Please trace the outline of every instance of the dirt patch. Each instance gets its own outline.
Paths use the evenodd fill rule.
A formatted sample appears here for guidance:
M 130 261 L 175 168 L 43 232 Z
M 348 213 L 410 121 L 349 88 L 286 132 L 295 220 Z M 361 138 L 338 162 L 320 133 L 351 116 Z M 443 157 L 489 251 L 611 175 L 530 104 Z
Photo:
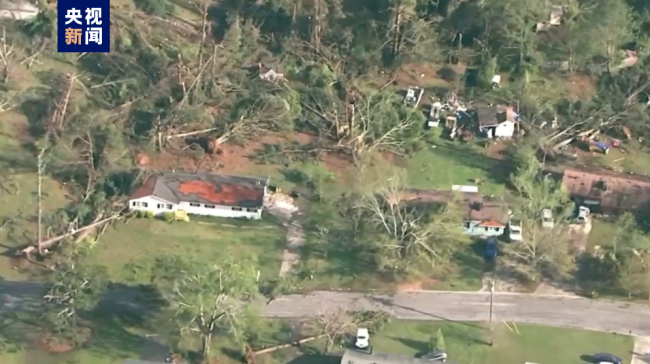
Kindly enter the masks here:
M 565 88 L 567 92 L 569 98 L 573 100 L 587 100 L 591 98 L 595 92 L 595 83 L 593 79 L 588 75 L 581 73 L 574 73 L 567 76 L 565 83 Z
M 428 278 L 430 279 L 417 280 L 400 284 L 398 284 L 396 288 L 397 292 L 420 291 L 429 289 L 434 286 L 436 280 Z
M 317 137 L 303 133 L 293 133 L 289 135 L 272 134 L 240 144 L 228 143 L 220 145 L 214 154 L 210 154 L 200 151 L 182 150 L 178 149 L 174 151 L 148 154 L 139 153 L 135 160 L 141 165 L 154 170 L 197 170 L 228 174 L 244 174 L 254 172 L 260 172 L 261 165 L 254 161 L 252 157 L 267 144 L 294 144 L 305 145 L 317 142 Z M 320 155 L 320 160 L 326 168 L 338 175 L 343 183 L 351 175 L 352 161 L 348 156 L 335 153 L 324 153 Z M 277 168 L 276 165 L 270 168 Z
M 90 329 L 83 329 L 77 335 L 75 344 L 71 343 L 55 338 L 48 334 L 44 333 L 39 336 L 37 343 L 39 348 L 50 353 L 55 353 L 55 354 L 68 352 L 72 350 L 77 346 L 81 345 L 85 343 L 90 339 L 91 333 Z
M 449 82 L 451 79 L 443 74 L 455 74 L 456 78 L 461 77 L 466 68 L 463 64 L 441 66 L 429 63 L 412 63 L 402 66 L 395 79 L 394 84 L 400 87 L 418 86 L 427 88 L 430 87 L 437 87 L 448 88 L 454 86 Z M 443 79 L 444 76 L 447 80 Z

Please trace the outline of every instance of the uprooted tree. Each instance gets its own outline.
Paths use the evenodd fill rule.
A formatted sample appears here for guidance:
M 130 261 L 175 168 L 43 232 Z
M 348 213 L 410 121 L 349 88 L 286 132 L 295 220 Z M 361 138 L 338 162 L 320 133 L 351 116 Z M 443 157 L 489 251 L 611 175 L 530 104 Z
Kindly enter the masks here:
M 314 335 L 322 335 L 326 338 L 325 347 L 325 352 L 330 353 L 335 345 L 345 345 L 347 340 L 351 338 L 359 328 L 364 328 L 368 329 L 370 333 L 376 333 L 382 331 L 385 325 L 390 322 L 390 316 L 384 312 L 380 311 L 350 311 L 343 309 L 326 310 L 318 314 L 311 322 L 310 327 Z
M 459 245 L 466 241 L 462 234 L 457 206 L 453 200 L 443 203 L 416 201 L 412 200 L 409 191 L 405 187 L 404 177 L 397 173 L 386 175 L 379 179 L 370 179 L 378 182 L 366 185 L 365 192 L 358 197 L 356 207 L 363 213 L 362 220 L 376 232 L 368 241 L 377 252 L 382 268 L 387 268 L 395 273 L 418 274 L 431 274 L 433 270 L 443 265 Z
M 210 353 L 210 348 L 213 334 L 220 330 L 236 337 L 239 335 L 242 316 L 249 314 L 249 305 L 258 294 L 257 273 L 257 262 L 252 259 L 239 259 L 229 255 L 210 264 L 198 259 L 178 256 L 158 258 L 153 269 L 152 281 L 166 303 L 170 316 L 171 331 L 175 332 L 182 338 L 195 338 L 201 341 L 201 357 L 206 360 Z M 171 343 L 175 346 L 179 343 Z
M 107 276 L 105 268 L 88 262 L 89 246 L 81 244 L 64 243 L 58 248 L 62 251 L 57 255 L 50 276 L 52 286 L 44 298 L 44 305 L 45 311 L 43 323 L 50 339 L 74 345 L 82 343 L 84 339 L 83 334 L 84 329 L 80 315 L 95 308 L 100 301 L 107 287 Z
M 523 240 L 514 244 L 505 245 L 506 254 L 500 260 L 504 265 L 518 273 L 523 277 L 531 281 L 539 281 L 541 277 L 564 278 L 574 266 L 574 262 L 569 243 L 569 218 L 573 211 L 569 206 L 569 196 L 561 187 L 560 183 L 543 174 L 541 165 L 535 158 L 531 151 L 522 151 L 520 163 L 517 170 L 511 177 L 511 181 L 517 193 L 516 200 L 511 206 L 513 217 L 522 221 L 523 231 Z M 552 223 L 544 223 L 544 210 L 553 212 Z

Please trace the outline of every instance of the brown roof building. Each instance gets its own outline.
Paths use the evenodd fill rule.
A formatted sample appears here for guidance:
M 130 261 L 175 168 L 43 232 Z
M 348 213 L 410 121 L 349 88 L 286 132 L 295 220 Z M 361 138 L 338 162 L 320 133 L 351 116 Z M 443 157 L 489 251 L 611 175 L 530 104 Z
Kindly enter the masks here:
M 401 197 L 402 201 L 412 204 L 439 203 L 447 203 L 457 201 L 462 208 L 463 220 L 477 222 L 477 226 L 495 228 L 500 227 L 504 229 L 508 222 L 508 211 L 506 203 L 497 199 L 486 196 L 479 193 L 451 191 L 427 190 L 413 189 L 406 189 Z
M 593 172 L 571 169 L 566 169 L 563 174 L 562 183 L 576 202 L 588 206 L 593 210 L 606 214 L 619 214 L 625 212 L 638 212 L 647 208 L 650 203 L 650 178 L 642 176 L 616 173 L 604 171 Z

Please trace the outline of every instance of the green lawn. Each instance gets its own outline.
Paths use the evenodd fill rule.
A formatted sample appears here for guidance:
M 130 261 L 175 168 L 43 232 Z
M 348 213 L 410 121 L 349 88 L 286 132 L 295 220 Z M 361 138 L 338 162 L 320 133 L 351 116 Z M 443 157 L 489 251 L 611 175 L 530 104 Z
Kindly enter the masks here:
M 617 233 L 617 227 L 615 222 L 601 219 L 594 218 L 592 221 L 592 229 L 589 235 L 588 240 L 588 250 L 592 251 L 595 246 L 599 246 L 604 247 L 611 245 Z
M 146 271 L 157 255 L 192 255 L 204 260 L 209 261 L 229 252 L 239 256 L 252 256 L 258 258 L 262 279 L 278 276 L 281 263 L 281 256 L 286 242 L 284 229 L 270 220 L 264 219 L 256 223 L 250 222 L 244 225 L 236 220 L 201 221 L 177 222 L 170 223 L 154 219 L 137 218 L 124 223 L 118 223 L 110 227 L 95 246 L 91 256 L 92 260 L 107 267 L 110 277 L 115 281 L 147 280 Z
M 479 188 L 480 193 L 502 195 L 505 190 L 505 183 L 508 177 L 508 172 L 503 171 L 500 163 L 489 158 L 482 154 L 478 147 L 441 140 L 436 140 L 436 144 L 432 145 L 427 144 L 427 149 L 420 151 L 398 165 L 406 168 L 409 187 L 423 189 L 451 189 L 452 185 L 475 185 L 475 180 L 480 179 L 483 183 Z
M 628 336 L 569 329 L 563 329 L 533 325 L 517 325 L 518 334 L 511 323 L 512 331 L 502 324 L 496 325 L 494 335 L 494 347 L 489 347 L 489 333 L 481 324 L 471 323 L 453 323 L 396 321 L 387 326 L 382 333 L 371 338 L 375 351 L 402 354 L 413 356 L 427 351 L 429 337 L 441 329 L 443 334 L 451 362 L 466 364 L 522 364 L 529 362 L 545 364 L 560 363 L 579 363 L 581 356 L 601 352 L 611 352 L 623 358 L 625 362 L 629 362 L 634 340 Z
M 556 363 L 581 363 L 580 358 L 599 352 L 611 352 L 623 358 L 625 362 L 629 362 L 633 345 L 633 337 L 599 332 L 540 326 L 509 323 L 510 329 L 501 323 L 494 325 L 494 346 L 488 345 L 489 335 L 486 325 L 478 323 L 403 321 L 393 321 L 380 333 L 370 336 L 375 352 L 393 353 L 413 357 L 428 352 L 429 337 L 435 336 L 438 329 L 442 330 L 450 362 L 465 364 L 521 364 L 528 362 L 545 364 Z M 116 326 L 109 331 L 110 322 L 102 322 L 102 326 L 96 326 L 95 337 L 82 348 L 68 353 L 53 355 L 44 352 L 23 341 L 19 347 L 8 343 L 7 326 L 0 333 L 2 348 L 0 355 L 0 362 L 4 364 L 68 364 L 73 363 L 96 364 L 118 364 L 126 357 L 138 358 L 143 352 L 148 352 L 143 338 L 130 329 L 126 330 Z M 301 338 L 296 320 L 292 322 L 257 318 L 248 322 L 254 335 L 248 334 L 251 346 L 256 350 L 294 341 Z M 289 348 L 256 357 L 257 363 L 279 364 L 292 363 L 331 364 L 340 362 L 339 353 L 321 357 L 324 341 L 315 341 L 298 348 Z M 212 353 L 222 363 L 239 363 L 241 352 L 240 345 L 231 337 L 215 336 Z M 189 349 L 193 345 L 188 342 L 182 345 Z

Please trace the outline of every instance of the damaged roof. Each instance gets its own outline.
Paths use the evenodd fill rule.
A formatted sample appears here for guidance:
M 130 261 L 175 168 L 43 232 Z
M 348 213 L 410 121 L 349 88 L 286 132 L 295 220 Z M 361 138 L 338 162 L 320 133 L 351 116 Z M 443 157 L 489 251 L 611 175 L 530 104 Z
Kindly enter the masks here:
M 587 199 L 600 200 L 601 207 L 612 208 L 622 210 L 637 210 L 645 208 L 650 201 L 650 178 L 642 176 L 617 174 L 605 171 L 594 172 L 572 169 L 566 169 L 564 173 L 562 180 L 563 185 L 567 188 L 571 195 Z
M 400 199 L 410 204 L 445 203 L 456 201 L 467 209 L 463 213 L 464 219 L 468 221 L 479 221 L 481 226 L 496 227 L 502 227 L 506 226 L 508 219 L 508 212 L 505 202 L 488 196 L 481 195 L 480 193 L 453 191 L 427 190 L 414 189 L 405 189 Z
M 248 208 L 258 208 L 263 206 L 263 201 L 268 179 L 264 178 L 209 174 L 204 172 L 172 172 L 157 173 L 147 178 L 141 187 L 134 191 L 130 196 L 130 200 L 153 196 L 165 201 L 177 204 L 181 202 L 209 204 Z
M 480 127 L 492 127 L 509 120 L 514 122 L 515 118 L 514 108 L 512 106 L 500 105 L 490 106 L 485 105 L 481 106 L 478 106 L 472 109 L 468 110 L 468 113 Z

